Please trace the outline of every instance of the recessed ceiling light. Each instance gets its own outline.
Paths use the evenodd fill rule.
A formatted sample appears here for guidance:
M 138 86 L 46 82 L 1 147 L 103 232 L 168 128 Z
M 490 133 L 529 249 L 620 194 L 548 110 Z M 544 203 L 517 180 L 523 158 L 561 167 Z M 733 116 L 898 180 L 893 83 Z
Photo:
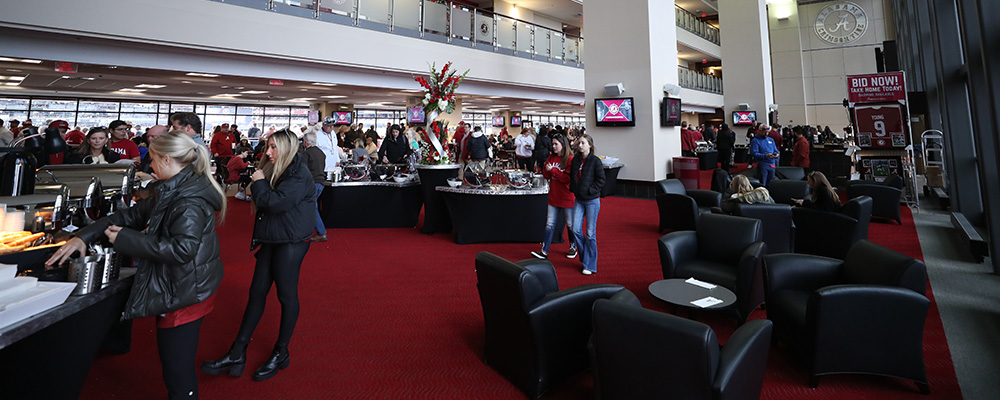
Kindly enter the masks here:
M 189 81 L 181 81 L 181 83 L 186 84 L 190 84 L 193 82 Z
M 139 84 L 134 87 L 139 88 L 158 89 L 161 88 L 166 87 L 166 85 L 148 84 Z
M 24 80 L 27 77 L 23 76 L 0 76 L 0 80 L 20 81 Z
M 488 98 L 493 99 L 499 99 L 503 97 L 499 96 L 491 96 Z
M 19 86 L 20 84 L 20 82 L 6 82 L 2 84 L 6 86 Z
M 223 93 L 215 96 L 216 97 L 237 97 L 242 95 L 240 94 L 233 94 L 227 93 Z
M 313 85 L 322 86 L 332 87 L 333 86 L 337 86 L 337 84 L 331 83 L 327 83 L 315 82 L 311 84 Z
M 118 91 L 123 92 L 143 92 L 147 90 L 145 89 L 127 88 L 123 88 L 118 90 Z
M 425 91 L 423 90 L 412 89 L 408 89 L 406 90 L 402 90 L 403 92 L 414 93 L 421 93 Z
M 330 95 L 328 96 L 321 96 L 324 98 L 329 98 L 333 99 L 340 98 L 345 98 L 348 96 L 338 95 Z
M 238 86 L 240 87 L 235 87 L 233 88 L 239 90 L 243 90 L 246 88 L 242 86 Z
M 239 93 L 246 94 L 250 94 L 254 95 L 259 94 L 265 94 L 270 92 L 268 91 L 254 90 L 251 90 L 247 91 L 243 91 Z
M 225 86 L 220 86 L 220 88 L 225 89 L 231 88 L 229 87 L 231 86 L 223 85 Z
M 302 102 L 306 102 L 316 100 L 315 98 L 297 98 L 295 99 L 291 99 L 288 101 Z
M 71 77 L 69 76 L 64 76 L 66 75 L 62 76 L 61 75 L 61 79 L 71 79 Z
M 22 72 L 22 70 L 18 69 L 8 69 L 5 71 L 10 72 Z
M 92 81 L 96 80 L 96 78 L 90 77 L 80 77 L 80 79 L 85 80 Z
M 198 73 L 190 72 L 192 73 L 187 73 L 186 75 L 190 76 L 209 77 L 211 78 L 218 77 L 220 76 L 216 74 Z

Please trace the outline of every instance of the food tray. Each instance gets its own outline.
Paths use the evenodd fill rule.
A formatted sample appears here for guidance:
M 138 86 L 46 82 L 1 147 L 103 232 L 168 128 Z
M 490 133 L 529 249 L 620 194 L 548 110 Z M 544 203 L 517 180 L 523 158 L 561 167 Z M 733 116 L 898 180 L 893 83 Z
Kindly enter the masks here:
M 0 306 L 0 329 L 64 303 L 72 291 L 76 287 L 76 283 L 64 282 L 38 282 L 37 287 L 30 289 L 17 298 Z

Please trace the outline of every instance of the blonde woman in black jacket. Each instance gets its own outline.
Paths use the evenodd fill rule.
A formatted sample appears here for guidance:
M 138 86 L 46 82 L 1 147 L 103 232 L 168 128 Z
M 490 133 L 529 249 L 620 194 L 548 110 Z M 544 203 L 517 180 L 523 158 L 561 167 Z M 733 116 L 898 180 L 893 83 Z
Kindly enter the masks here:
M 86 253 L 86 243 L 93 243 L 106 237 L 118 253 L 138 259 L 139 263 L 124 314 L 125 319 L 157 316 L 157 342 L 164 379 L 170 399 L 198 399 L 197 375 L 194 367 L 200 326 L 204 316 L 212 311 L 215 293 L 223 277 L 223 267 L 219 258 L 220 248 L 215 228 L 217 211 L 225 212 L 225 199 L 221 187 L 211 176 L 208 151 L 183 131 L 173 131 L 159 137 L 150 147 L 151 165 L 160 180 L 150 197 L 82 229 L 47 261 L 49 265 L 60 263 L 74 253 Z
M 596 227 L 600 206 L 600 197 L 605 181 L 605 175 L 602 162 L 594 153 L 595 149 L 592 137 L 584 133 L 576 142 L 576 152 L 571 163 L 570 174 L 570 190 L 575 194 L 575 202 L 572 227 L 575 241 L 579 248 L 580 259 L 583 264 L 582 274 L 589 275 L 597 272 L 597 256 Z M 583 222 L 586 217 L 586 238 L 583 233 Z
M 297 154 L 298 142 L 296 135 L 286 129 L 270 135 L 262 164 L 252 176 L 252 199 L 257 211 L 251 248 L 261 247 L 255 255 L 256 264 L 250 288 L 247 306 L 236 338 L 228 353 L 218 359 L 204 362 L 201 367 L 204 372 L 215 375 L 228 371 L 231 376 L 241 376 L 246 363 L 246 348 L 265 308 L 267 295 L 273 283 L 282 309 L 278 338 L 270 357 L 256 371 L 252 379 L 259 381 L 270 379 L 281 369 L 287 368 L 290 360 L 288 347 L 299 313 L 299 303 L 297 289 L 301 264 L 309 247 L 309 239 L 315 227 L 316 215 L 314 202 L 316 191 L 311 174 L 302 156 Z

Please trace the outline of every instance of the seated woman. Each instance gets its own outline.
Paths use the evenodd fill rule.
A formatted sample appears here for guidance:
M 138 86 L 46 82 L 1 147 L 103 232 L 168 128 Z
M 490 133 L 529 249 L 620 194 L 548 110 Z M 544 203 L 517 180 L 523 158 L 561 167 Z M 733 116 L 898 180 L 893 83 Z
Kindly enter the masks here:
M 108 164 L 117 162 L 120 158 L 118 154 L 111 150 L 107 145 L 109 137 L 108 133 L 104 127 L 94 127 L 88 133 L 85 139 L 78 149 L 70 149 L 65 153 L 64 164 Z
M 737 210 L 737 204 L 741 203 L 746 204 L 775 204 L 767 189 L 763 187 L 753 188 L 746 176 L 741 174 L 735 174 L 729 188 L 730 195 L 723 201 L 721 207 L 723 211 L 728 214 L 734 214 Z
M 370 152 L 365 148 L 363 139 L 359 138 L 354 141 L 354 147 L 351 151 L 351 161 L 354 163 L 359 163 L 368 160 Z
M 225 184 L 238 184 L 238 191 L 235 197 L 240 200 L 250 201 L 250 197 L 245 192 L 247 185 L 251 182 L 250 175 L 246 173 L 250 164 L 246 159 L 250 156 L 250 151 L 245 151 L 240 153 L 236 157 L 231 157 L 227 165 L 228 172 L 228 176 L 225 180 Z
M 365 136 L 365 149 L 367 150 L 369 158 L 373 159 L 377 157 L 378 150 L 378 146 L 376 144 L 374 140 L 371 136 Z
M 841 206 L 837 193 L 823 173 L 818 171 L 813 171 L 807 175 L 807 182 L 811 190 L 811 197 L 804 199 L 794 199 L 795 203 L 801 206 L 827 212 L 836 212 L 840 210 Z

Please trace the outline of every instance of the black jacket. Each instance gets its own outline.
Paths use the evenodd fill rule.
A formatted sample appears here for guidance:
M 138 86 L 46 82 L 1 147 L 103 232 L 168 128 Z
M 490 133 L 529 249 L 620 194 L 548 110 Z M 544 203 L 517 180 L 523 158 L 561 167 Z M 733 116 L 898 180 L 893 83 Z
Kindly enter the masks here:
M 466 142 L 466 147 L 467 145 L 469 159 L 474 160 L 483 160 L 489 158 L 488 148 L 490 148 L 490 144 L 485 134 L 475 137 L 470 134 Z
M 303 154 L 306 160 L 307 166 L 311 174 L 314 183 L 323 183 L 325 180 L 325 171 L 324 173 L 326 155 L 321 149 L 316 146 L 312 146 L 304 150 Z
M 383 142 L 378 154 L 380 160 L 384 157 L 388 158 L 389 163 L 401 163 L 405 162 L 405 158 L 410 152 L 408 140 L 405 134 L 401 133 L 399 135 L 395 140 L 390 132 Z
M 279 178 L 275 187 L 271 187 L 268 179 L 257 180 L 251 184 L 252 197 L 257 211 L 251 246 L 252 249 L 263 243 L 290 243 L 304 241 L 312 235 L 316 223 L 315 186 L 303 156 L 297 154 Z
M 193 167 L 187 166 L 173 177 L 158 184 L 151 197 L 81 229 L 77 234 L 85 243 L 92 243 L 105 237 L 103 232 L 110 225 L 123 226 L 113 246 L 118 253 L 138 258 L 139 265 L 124 314 L 124 318 L 137 318 L 168 313 L 204 301 L 216 292 L 223 277 L 223 267 L 220 258 L 220 247 L 215 228 L 215 212 L 221 209 L 223 199 L 212 185 L 209 177 L 194 174 Z
M 731 131 L 720 131 L 717 138 L 716 145 L 717 149 L 721 151 L 727 151 L 733 149 L 735 142 L 735 132 Z
M 833 197 L 823 186 L 815 190 L 816 198 L 815 203 L 812 199 L 812 196 L 805 198 L 802 205 L 803 207 L 815 209 L 820 211 L 833 212 L 839 211 L 841 207 L 839 200 Z
M 535 142 L 532 153 L 532 157 L 539 162 L 544 163 L 548 159 L 549 155 L 552 145 L 552 140 L 547 133 L 543 135 L 539 135 Z
M 570 189 L 575 195 L 577 200 L 591 200 L 600 197 L 605 181 L 605 174 L 603 165 L 599 158 L 592 153 L 586 158 L 581 171 L 581 163 L 583 158 L 578 155 L 573 157 L 571 164 L 570 175 Z
M 64 164 L 92 164 L 93 161 L 88 157 L 84 156 L 80 156 L 76 149 L 71 149 L 66 152 L 65 153 L 63 161 Z M 107 163 L 113 163 L 118 161 L 120 157 L 116 152 L 104 146 L 102 153 Z

